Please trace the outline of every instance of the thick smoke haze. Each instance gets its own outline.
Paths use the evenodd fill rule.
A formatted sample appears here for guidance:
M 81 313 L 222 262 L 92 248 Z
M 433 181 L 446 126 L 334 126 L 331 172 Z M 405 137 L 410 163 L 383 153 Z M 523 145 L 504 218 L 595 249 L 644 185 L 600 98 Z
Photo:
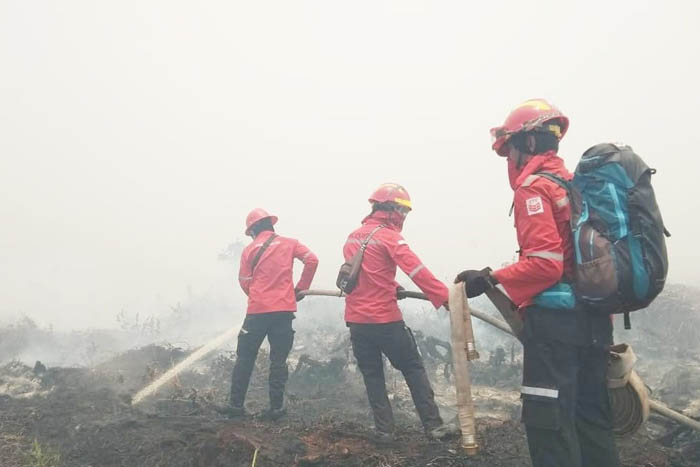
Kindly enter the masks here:
M 465 2 L 389 1 L 331 2 L 33 1 L 5 0 L 0 3 L 0 212 L 0 323 L 24 315 L 59 328 L 113 326 L 118 312 L 152 314 L 189 300 L 205 299 L 229 309 L 233 320 L 245 310 L 234 263 L 217 260 L 217 255 L 236 239 L 244 242 L 244 218 L 250 209 L 262 206 L 279 216 L 278 233 L 299 238 L 321 258 L 314 287 L 332 288 L 345 238 L 369 210 L 367 196 L 382 181 L 403 183 L 415 202 L 403 232 L 410 245 L 437 276 L 447 281 L 464 268 L 496 267 L 513 258 L 516 246 L 505 163 L 490 150 L 489 128 L 500 124 L 513 106 L 530 97 L 546 97 L 570 117 L 571 127 L 559 150 L 572 171 L 582 151 L 599 142 L 621 141 L 631 145 L 658 172 L 652 181 L 669 231 L 670 281 L 694 284 L 700 257 L 698 130 L 700 37 L 697 27 L 700 9 L 695 2 Z

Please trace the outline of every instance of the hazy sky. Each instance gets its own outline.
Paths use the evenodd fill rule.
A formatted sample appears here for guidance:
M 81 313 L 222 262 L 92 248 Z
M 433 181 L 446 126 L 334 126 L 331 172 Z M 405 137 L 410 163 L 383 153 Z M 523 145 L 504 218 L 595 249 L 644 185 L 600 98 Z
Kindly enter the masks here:
M 462 269 L 495 266 L 512 259 L 517 246 L 508 211 L 512 197 L 504 162 L 491 151 L 488 129 L 501 123 L 513 106 L 530 97 L 546 97 L 568 114 L 572 123 L 559 151 L 572 170 L 580 154 L 593 143 L 626 141 L 658 172 L 653 183 L 669 231 L 670 281 L 694 284 L 700 258 L 700 166 L 696 140 L 699 121 L 700 8 L 696 2 L 623 1 L 619 2 L 311 1 L 60 1 L 0 0 L 0 217 L 0 321 L 22 314 L 60 326 L 112 325 L 117 311 L 156 313 L 192 294 L 221 297 L 238 304 L 236 271 L 216 258 L 218 252 L 243 234 L 245 216 L 252 207 L 265 207 L 279 216 L 278 233 L 299 238 L 321 257 L 315 287 L 332 287 L 346 236 L 368 211 L 367 195 L 382 181 L 403 183 L 415 202 L 403 233 L 412 247 L 439 277 L 449 280 Z

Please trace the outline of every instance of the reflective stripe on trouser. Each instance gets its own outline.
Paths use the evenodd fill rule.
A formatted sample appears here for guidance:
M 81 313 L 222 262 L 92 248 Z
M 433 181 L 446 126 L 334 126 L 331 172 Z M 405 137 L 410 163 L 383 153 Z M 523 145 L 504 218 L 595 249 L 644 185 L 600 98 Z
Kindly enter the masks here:
M 293 312 L 273 312 L 256 314 L 247 316 L 238 337 L 237 356 L 232 375 L 230 405 L 238 407 L 243 406 L 259 347 L 266 336 L 270 346 L 269 394 L 271 408 L 281 408 L 283 404 L 284 391 L 288 375 L 287 358 L 293 344 L 294 332 L 292 328 Z
M 522 396 L 523 406 L 522 416 L 526 430 L 531 459 L 534 467 L 566 466 L 577 467 L 618 467 L 619 462 L 612 430 L 612 420 L 607 391 L 606 376 L 608 355 L 604 344 L 610 343 L 610 337 L 604 337 L 611 329 L 608 316 L 587 314 L 582 310 L 573 310 L 567 315 L 558 310 L 530 307 L 526 311 L 524 335 L 524 359 Z M 598 335 L 590 330 L 596 328 L 606 331 Z M 576 345 L 573 341 L 588 342 L 588 345 Z M 580 325 L 578 330 L 570 324 Z M 580 335 L 567 335 L 570 331 Z M 607 325 L 601 320 L 608 320 Z
M 384 432 L 392 432 L 394 428 L 393 412 L 388 399 L 385 383 L 382 354 L 386 355 L 393 367 L 402 372 L 411 393 L 414 404 L 425 430 L 432 429 L 443 424 L 434 398 L 434 394 L 410 329 L 401 322 L 378 324 L 349 324 L 353 352 L 363 377 L 370 405 L 372 409 L 377 430 Z

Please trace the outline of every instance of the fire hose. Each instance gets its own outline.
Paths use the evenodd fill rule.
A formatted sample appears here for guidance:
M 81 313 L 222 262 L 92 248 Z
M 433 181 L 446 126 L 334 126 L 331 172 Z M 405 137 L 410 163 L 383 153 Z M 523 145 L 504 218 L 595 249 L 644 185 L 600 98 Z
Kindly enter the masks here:
M 648 417 L 650 411 L 677 422 L 700 432 L 700 422 L 669 408 L 662 403 L 650 398 L 647 388 L 632 367 L 636 358 L 626 344 L 622 344 L 611 349 L 611 369 L 615 370 L 617 359 L 624 368 L 617 370 L 623 381 L 621 384 L 609 379 L 609 391 L 613 420 L 613 430 L 618 437 L 631 434 L 637 431 Z M 508 324 L 485 313 L 470 307 L 472 315 L 515 337 L 522 342 L 519 336 L 523 328 L 523 324 L 515 306 L 497 287 L 487 292 L 488 297 L 507 322 Z M 399 292 L 406 297 L 427 300 L 426 295 L 416 292 Z
M 620 360 L 625 365 L 624 374 L 618 375 L 625 380 L 623 385 L 608 381 L 613 420 L 613 431 L 619 436 L 631 434 L 638 430 L 651 412 L 670 419 L 695 430 L 700 431 L 700 422 L 682 414 L 649 397 L 648 391 L 641 379 L 631 367 L 623 352 Z M 469 307 L 470 314 L 475 317 L 515 337 L 523 343 L 519 336 L 523 328 L 523 324 L 515 306 L 497 287 L 486 292 L 487 296 L 504 318 L 505 322 L 473 307 Z M 315 290 L 308 290 L 303 295 L 344 296 L 338 291 Z M 411 291 L 399 291 L 399 298 L 410 298 L 428 300 L 424 294 Z M 613 347 L 611 366 L 615 364 L 615 347 Z
M 132 399 L 132 405 L 138 404 L 147 397 L 153 394 L 162 386 L 192 364 L 220 346 L 234 336 L 239 328 L 232 328 L 218 336 L 172 368 L 158 379 L 139 391 Z M 512 303 L 501 293 L 497 292 L 498 289 L 492 289 L 486 293 L 507 322 L 502 321 L 476 309 L 466 307 L 466 312 L 512 336 L 517 338 L 522 328 L 522 323 Z M 617 406 L 619 411 L 622 415 L 614 413 L 613 418 L 617 427 L 622 426 L 622 432 L 629 432 L 630 427 L 637 429 L 646 418 L 642 401 L 620 402 L 629 398 L 623 394 L 616 394 L 617 389 L 611 388 L 611 402 L 613 407 Z M 669 408 L 659 401 L 647 398 L 649 410 L 700 432 L 700 422 Z M 299 292 L 304 296 L 325 296 L 344 297 L 342 293 L 336 290 L 318 290 L 312 289 Z M 409 291 L 401 291 L 398 298 L 411 298 L 427 300 L 426 296 L 422 293 Z M 637 385 L 636 394 L 648 394 L 639 379 L 639 383 L 627 383 Z M 624 419 L 632 421 L 625 424 Z M 630 380 L 636 379 L 630 375 Z
M 469 456 L 477 454 L 479 446 L 476 441 L 476 432 L 473 399 L 471 393 L 471 381 L 467 362 L 480 358 L 475 348 L 471 316 L 473 314 L 506 332 L 510 332 L 507 326 L 498 320 L 480 312 L 471 312 L 468 303 L 463 283 L 451 285 L 449 296 L 449 307 L 450 311 L 452 355 L 455 375 L 457 407 L 459 426 L 461 430 L 461 446 Z M 339 291 L 317 290 L 299 291 L 300 295 L 331 296 L 344 297 L 343 293 Z M 402 290 L 397 293 L 397 298 L 414 298 L 427 300 L 426 295 L 416 292 Z
M 475 347 L 470 311 L 463 282 L 451 285 L 449 293 L 449 301 L 451 332 L 452 354 L 455 376 L 458 415 L 458 419 L 461 431 L 461 445 L 468 455 L 474 455 L 478 453 L 478 445 L 476 441 L 476 432 L 473 399 L 471 393 L 471 382 L 468 361 L 478 359 L 479 355 Z

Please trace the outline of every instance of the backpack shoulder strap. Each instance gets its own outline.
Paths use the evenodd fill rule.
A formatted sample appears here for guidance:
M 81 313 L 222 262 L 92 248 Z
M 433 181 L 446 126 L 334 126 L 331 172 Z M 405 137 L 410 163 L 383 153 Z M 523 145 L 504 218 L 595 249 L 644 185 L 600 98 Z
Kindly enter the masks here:
M 542 177 L 547 179 L 555 183 L 565 189 L 568 198 L 571 198 L 571 187 L 570 182 L 559 176 L 555 174 L 548 172 L 535 172 L 526 178 L 521 186 L 526 187 L 530 186 L 537 178 Z M 514 209 L 515 205 L 512 203 L 509 212 L 509 217 L 512 216 Z
M 251 264 L 251 273 L 253 272 L 265 250 L 266 250 L 277 235 L 273 233 L 262 245 L 256 254 Z
M 572 191 L 572 183 L 560 176 L 549 172 L 535 172 L 533 175 L 539 176 L 547 179 L 555 183 L 564 189 L 566 192 L 568 200 L 573 203 L 579 199 L 578 197 L 575 197 Z
M 587 219 L 588 216 L 587 211 L 588 209 L 586 205 L 583 201 L 582 193 L 575 187 L 571 181 L 567 180 L 560 176 L 549 172 L 537 172 L 533 175 L 548 179 L 564 189 L 566 193 L 566 197 L 559 200 L 555 200 L 556 206 L 561 207 L 569 203 L 571 211 L 571 216 L 570 220 L 572 229 L 579 227 L 582 219 Z
M 555 174 L 548 172 L 536 172 L 532 175 L 537 175 L 545 178 L 557 184 L 563 188 L 569 193 L 571 185 L 570 182 L 559 176 Z

